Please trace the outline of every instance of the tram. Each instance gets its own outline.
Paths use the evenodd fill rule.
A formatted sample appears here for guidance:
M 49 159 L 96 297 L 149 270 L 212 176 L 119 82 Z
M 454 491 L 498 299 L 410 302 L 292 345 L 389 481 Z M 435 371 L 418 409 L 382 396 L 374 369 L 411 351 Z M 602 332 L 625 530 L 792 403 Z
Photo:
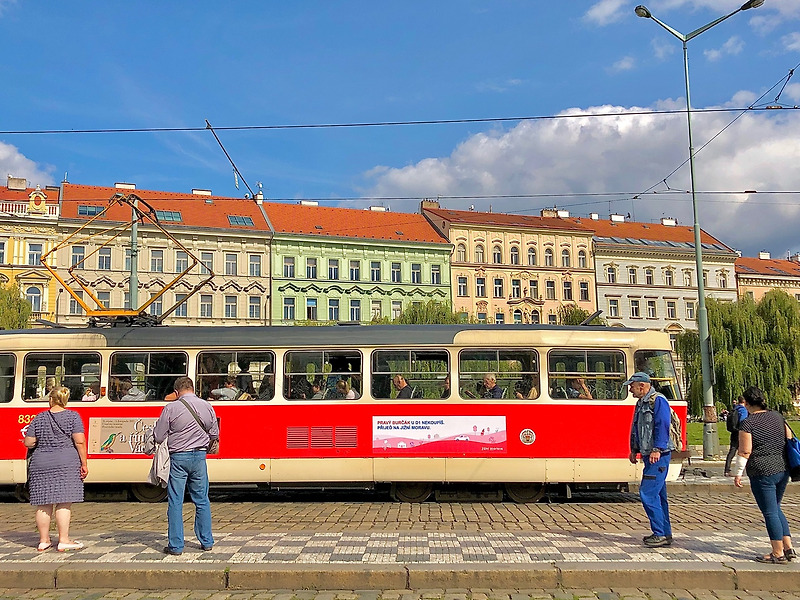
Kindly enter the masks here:
M 265 488 L 387 486 L 395 500 L 408 502 L 447 497 L 448 490 L 463 489 L 521 502 L 539 501 L 548 486 L 558 484 L 569 490 L 595 487 L 620 489 L 641 476 L 641 466 L 629 463 L 629 432 L 635 400 L 622 383 L 635 371 L 646 371 L 685 424 L 687 410 L 677 381 L 667 334 L 623 327 L 467 324 L 463 325 L 289 327 L 122 327 L 75 329 L 57 328 L 0 332 L 0 484 L 22 484 L 26 481 L 25 450 L 21 443 L 31 419 L 47 407 L 47 393 L 56 384 L 71 390 L 69 408 L 80 413 L 86 429 L 90 471 L 87 483 L 128 484 L 135 497 L 146 502 L 164 499 L 164 490 L 145 484 L 152 458 L 142 452 L 145 435 L 158 417 L 179 375 L 192 377 L 199 395 L 211 399 L 220 423 L 220 454 L 209 456 L 208 467 L 211 484 L 256 484 Z M 678 477 L 677 455 L 669 477 Z

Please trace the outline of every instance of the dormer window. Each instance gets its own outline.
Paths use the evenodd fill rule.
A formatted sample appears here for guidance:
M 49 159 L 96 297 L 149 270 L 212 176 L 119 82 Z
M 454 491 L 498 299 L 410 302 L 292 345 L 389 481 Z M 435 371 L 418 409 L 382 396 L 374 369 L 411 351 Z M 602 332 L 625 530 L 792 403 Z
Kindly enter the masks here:
M 241 226 L 254 227 L 254 223 L 251 217 L 247 216 L 242 216 L 228 215 L 229 224 L 233 226 Z

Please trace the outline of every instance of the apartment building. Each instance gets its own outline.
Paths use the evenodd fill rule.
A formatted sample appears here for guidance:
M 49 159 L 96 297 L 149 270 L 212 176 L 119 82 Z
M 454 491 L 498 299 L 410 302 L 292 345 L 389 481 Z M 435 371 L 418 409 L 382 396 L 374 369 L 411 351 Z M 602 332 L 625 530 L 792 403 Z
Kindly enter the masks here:
M 740 297 L 747 296 L 756 301 L 760 300 L 767 292 L 773 289 L 781 289 L 800 301 L 800 255 L 796 254 L 786 259 L 772 259 L 769 252 L 760 252 L 758 257 L 738 257 L 735 263 L 735 268 L 738 292 Z

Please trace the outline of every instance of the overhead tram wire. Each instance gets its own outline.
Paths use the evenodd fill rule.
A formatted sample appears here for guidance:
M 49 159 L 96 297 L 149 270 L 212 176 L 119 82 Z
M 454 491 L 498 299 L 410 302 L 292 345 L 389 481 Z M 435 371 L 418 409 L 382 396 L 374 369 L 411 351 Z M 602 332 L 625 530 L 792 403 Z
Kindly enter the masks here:
M 242 181 L 249 191 L 252 198 L 255 198 L 255 195 L 236 165 L 230 155 L 225 148 L 217 134 L 207 119 L 205 121 L 206 125 L 206 129 L 210 130 L 214 136 L 220 147 L 229 161 L 235 173 Z

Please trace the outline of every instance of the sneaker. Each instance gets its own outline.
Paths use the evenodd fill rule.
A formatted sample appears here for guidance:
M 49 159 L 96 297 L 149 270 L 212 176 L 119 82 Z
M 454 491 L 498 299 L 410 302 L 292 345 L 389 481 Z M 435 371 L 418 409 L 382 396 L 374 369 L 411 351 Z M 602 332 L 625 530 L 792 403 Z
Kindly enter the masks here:
M 182 554 L 182 551 L 176 550 L 168 546 L 167 546 L 163 548 L 163 553 L 170 555 L 178 556 Z
M 654 538 L 659 537 L 654 534 L 649 535 L 651 536 L 647 536 L 641 539 L 645 543 L 646 543 Z M 666 535 L 668 536 L 663 536 L 666 538 L 667 542 L 666 546 L 668 546 L 672 545 L 673 541 L 673 536 L 671 535 Z
M 671 542 L 668 538 L 664 536 L 659 536 L 654 534 L 643 539 L 643 542 L 646 547 L 653 548 L 669 546 Z
M 201 545 L 200 547 L 202 551 L 209 551 L 213 550 L 213 545 L 207 546 Z

